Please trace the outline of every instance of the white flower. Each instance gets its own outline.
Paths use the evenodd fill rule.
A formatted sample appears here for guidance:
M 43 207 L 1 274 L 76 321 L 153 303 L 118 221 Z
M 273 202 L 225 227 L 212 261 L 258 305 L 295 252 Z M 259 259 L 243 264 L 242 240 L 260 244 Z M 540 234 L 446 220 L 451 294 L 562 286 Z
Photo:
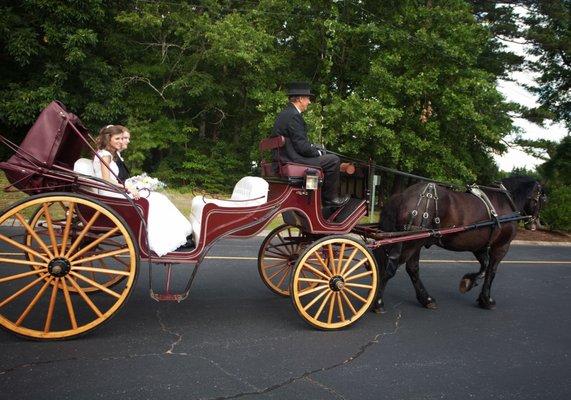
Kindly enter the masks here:
M 155 178 L 148 176 L 145 172 L 140 175 L 134 176 L 126 180 L 125 184 L 127 185 L 134 186 L 137 190 L 141 190 L 146 189 L 151 191 L 155 191 L 163 189 L 166 187 L 166 184 Z

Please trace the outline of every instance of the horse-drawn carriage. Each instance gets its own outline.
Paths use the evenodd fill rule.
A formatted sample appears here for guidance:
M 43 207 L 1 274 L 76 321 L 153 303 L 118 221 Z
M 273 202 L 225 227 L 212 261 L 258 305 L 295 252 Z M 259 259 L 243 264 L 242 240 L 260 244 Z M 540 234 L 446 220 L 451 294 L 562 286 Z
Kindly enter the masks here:
M 90 173 L 89 159 L 81 159 L 82 151 L 93 150 L 88 133 L 76 116 L 66 111 L 60 103 L 52 102 L 42 113 L 19 147 L 2 138 L 16 152 L 9 160 L 0 164 L 12 186 L 30 195 L 0 213 L 0 324 L 7 330 L 25 337 L 44 340 L 72 338 L 97 328 L 120 310 L 132 291 L 139 272 L 141 260 L 149 260 L 150 278 L 153 270 L 162 269 L 165 273 L 165 288 L 158 294 L 150 283 L 150 295 L 157 301 L 181 301 L 187 296 L 200 264 L 214 243 L 222 237 L 242 238 L 259 234 L 275 216 L 282 214 L 285 223 L 271 231 L 259 250 L 258 267 L 263 282 L 276 294 L 291 297 L 295 310 L 309 324 L 320 329 L 331 330 L 350 326 L 362 317 L 375 301 L 379 282 L 379 269 L 372 250 L 388 244 L 441 236 L 490 225 L 490 220 L 479 225 L 422 230 L 404 233 L 382 233 L 376 224 L 363 225 L 358 222 L 367 214 L 367 167 L 362 167 L 360 183 L 353 186 L 351 202 L 327 216 L 322 213 L 320 190 L 321 170 L 299 164 L 262 161 L 262 177 L 246 177 L 238 183 L 230 200 L 195 198 L 192 204 L 191 218 L 195 248 L 175 251 L 159 257 L 149 249 L 146 232 L 148 201 L 144 198 L 135 200 L 108 182 L 97 178 Z M 193 266 L 185 289 L 174 294 L 171 289 L 171 267 L 175 264 L 189 264 Z M 279 151 L 284 139 L 278 137 L 261 141 L 260 151 Z

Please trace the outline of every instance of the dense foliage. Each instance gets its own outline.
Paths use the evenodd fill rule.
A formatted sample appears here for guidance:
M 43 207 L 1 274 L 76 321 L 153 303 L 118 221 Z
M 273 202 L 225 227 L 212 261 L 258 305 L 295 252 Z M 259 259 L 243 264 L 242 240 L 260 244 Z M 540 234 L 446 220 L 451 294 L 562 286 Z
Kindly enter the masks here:
M 335 151 L 437 179 L 457 182 L 490 181 L 498 176 L 490 153 L 506 150 L 502 139 L 514 130 L 508 113 L 519 110 L 517 106 L 506 102 L 496 88 L 496 80 L 523 61 L 504 50 L 496 36 L 517 30 L 512 17 L 500 8 L 459 0 L 392 1 L 258 0 L 147 1 L 95 0 L 25 0 L 0 6 L 0 129 L 18 142 L 41 109 L 53 99 L 60 99 L 94 131 L 109 123 L 121 123 L 132 129 L 132 146 L 126 156 L 134 171 L 146 170 L 175 186 L 189 186 L 214 191 L 227 189 L 258 160 L 257 142 L 268 135 L 276 114 L 285 104 L 284 87 L 290 80 L 310 80 L 319 97 L 308 113 L 313 138 Z

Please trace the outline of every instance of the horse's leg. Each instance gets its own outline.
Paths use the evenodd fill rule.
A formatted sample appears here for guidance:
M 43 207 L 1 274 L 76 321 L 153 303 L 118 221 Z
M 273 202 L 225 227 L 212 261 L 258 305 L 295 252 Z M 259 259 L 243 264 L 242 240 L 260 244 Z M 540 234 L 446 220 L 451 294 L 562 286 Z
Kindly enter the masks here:
M 468 273 L 463 276 L 459 286 L 460 293 L 466 293 L 474 287 L 478 286 L 478 281 L 482 279 L 485 275 L 485 273 L 489 263 L 489 250 L 487 247 L 483 249 L 473 253 L 479 262 L 480 264 L 480 268 L 479 272 L 475 273 Z
M 414 252 L 411 256 L 407 258 L 406 265 L 406 270 L 411 280 L 415 290 L 417 299 L 421 305 L 429 309 L 436 309 L 437 305 L 436 300 L 428 294 L 420 278 L 419 273 L 419 260 L 420 256 L 421 246 L 414 251 Z
M 485 273 L 485 277 L 481 292 L 477 300 L 479 306 L 485 309 L 494 309 L 497 303 L 490 297 L 491 287 L 493 281 L 499 264 L 506 254 L 509 248 L 509 243 L 506 244 L 498 247 L 492 247 L 490 254 L 490 260 Z
M 374 254 L 379 268 L 379 281 L 376 298 L 374 302 L 371 310 L 376 313 L 380 313 L 384 312 L 384 300 L 383 300 L 386 284 L 395 274 L 399 266 L 403 246 L 402 242 L 397 244 L 391 245 L 386 248 L 381 247 L 375 250 Z

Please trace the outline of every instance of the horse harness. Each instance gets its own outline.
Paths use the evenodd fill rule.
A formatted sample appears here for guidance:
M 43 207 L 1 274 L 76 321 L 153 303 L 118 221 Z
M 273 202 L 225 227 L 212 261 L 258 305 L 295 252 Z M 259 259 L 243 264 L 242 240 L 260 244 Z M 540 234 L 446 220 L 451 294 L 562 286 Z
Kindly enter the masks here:
M 418 196 L 418 201 L 415 208 L 409 213 L 409 217 L 407 223 L 404 227 L 404 231 L 428 229 L 430 213 L 429 212 L 431 201 L 434 201 L 434 217 L 432 220 L 434 228 L 439 229 L 441 221 L 438 212 L 438 200 L 437 183 L 432 182 L 427 184 Z M 483 204 L 491 221 L 493 219 L 496 223 L 491 226 L 490 235 L 486 248 L 489 250 L 495 230 L 501 227 L 496 210 L 486 193 L 477 184 L 467 185 L 466 192 L 476 196 Z M 507 198 L 513 210 L 517 211 L 515 204 L 507 189 L 500 183 L 498 188 L 489 188 L 503 193 Z M 424 211 L 419 225 L 413 225 L 414 220 L 419 214 L 420 210 L 423 206 L 424 201 Z M 439 243 L 441 239 L 439 236 Z
M 404 226 L 404 230 L 406 231 L 418 229 L 426 229 L 429 222 L 429 207 L 432 199 L 434 201 L 435 207 L 435 215 L 433 219 L 434 225 L 438 230 L 440 227 L 440 219 L 438 215 L 438 195 L 436 187 L 436 184 L 431 182 L 427 184 L 423 190 L 419 195 L 418 201 L 416 205 L 416 208 L 409 213 L 409 218 L 406 225 Z M 419 213 L 419 209 L 424 199 L 425 201 L 425 211 L 423 212 L 421 221 L 419 226 L 412 225 L 415 218 Z

